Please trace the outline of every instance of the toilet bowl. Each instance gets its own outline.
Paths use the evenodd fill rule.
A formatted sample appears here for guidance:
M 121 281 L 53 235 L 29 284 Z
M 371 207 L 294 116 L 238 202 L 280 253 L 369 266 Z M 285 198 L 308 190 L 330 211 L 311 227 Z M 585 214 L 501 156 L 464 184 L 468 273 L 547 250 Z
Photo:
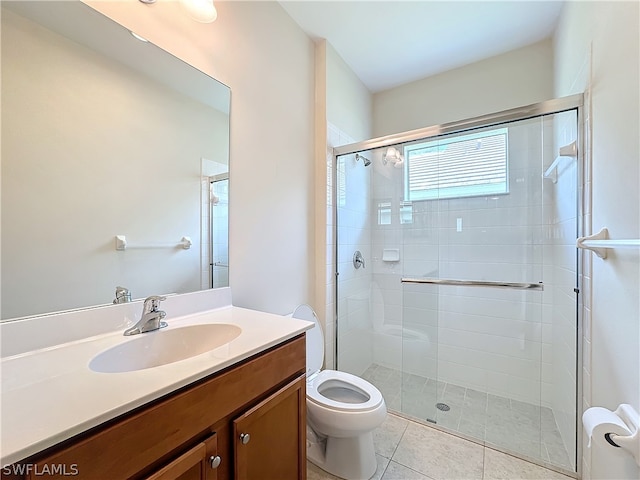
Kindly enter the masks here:
M 386 406 L 381 393 L 376 387 L 358 376 L 333 370 L 321 370 L 324 358 L 324 337 L 319 323 L 314 311 L 307 305 L 300 305 L 291 316 L 316 324 L 306 334 L 307 368 L 306 396 L 307 402 L 307 458 L 317 466 L 334 475 L 350 480 L 367 480 L 375 474 L 377 463 L 374 449 L 372 431 L 382 423 L 386 417 Z

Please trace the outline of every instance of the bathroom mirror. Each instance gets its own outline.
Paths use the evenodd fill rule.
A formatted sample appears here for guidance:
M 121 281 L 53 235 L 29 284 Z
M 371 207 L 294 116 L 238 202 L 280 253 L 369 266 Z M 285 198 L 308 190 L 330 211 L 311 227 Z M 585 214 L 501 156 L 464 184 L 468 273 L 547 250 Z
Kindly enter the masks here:
M 183 293 L 228 285 L 228 230 L 229 88 L 150 43 L 135 38 L 129 31 L 79 1 L 16 2 L 2 2 L 2 39 L 1 275 L 1 316 L 2 320 L 113 303 L 116 286 L 128 287 L 133 300 L 155 294 Z

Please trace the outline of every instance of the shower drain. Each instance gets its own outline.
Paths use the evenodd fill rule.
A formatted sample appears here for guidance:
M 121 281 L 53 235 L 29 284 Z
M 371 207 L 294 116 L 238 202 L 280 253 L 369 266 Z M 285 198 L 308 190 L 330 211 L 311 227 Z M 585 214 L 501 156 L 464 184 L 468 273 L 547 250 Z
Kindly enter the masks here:
M 450 410 L 450 408 L 447 404 L 443 403 L 437 403 L 436 406 L 436 408 L 442 411 L 446 411 L 445 412 Z

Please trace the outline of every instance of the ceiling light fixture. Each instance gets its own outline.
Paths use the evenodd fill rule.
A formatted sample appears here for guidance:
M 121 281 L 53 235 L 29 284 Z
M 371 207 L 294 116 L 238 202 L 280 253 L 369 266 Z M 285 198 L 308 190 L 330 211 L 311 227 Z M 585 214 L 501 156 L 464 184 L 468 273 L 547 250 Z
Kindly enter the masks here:
M 217 19 L 217 11 L 213 3 L 213 0 L 180 0 L 180 2 L 187 11 L 190 17 L 196 21 L 202 23 L 211 23 Z M 141 2 L 147 4 L 151 4 L 156 3 L 156 0 L 138 0 Z
M 191 18 L 200 23 L 211 23 L 217 19 L 217 12 L 212 0 L 180 0 L 180 3 L 185 7 Z

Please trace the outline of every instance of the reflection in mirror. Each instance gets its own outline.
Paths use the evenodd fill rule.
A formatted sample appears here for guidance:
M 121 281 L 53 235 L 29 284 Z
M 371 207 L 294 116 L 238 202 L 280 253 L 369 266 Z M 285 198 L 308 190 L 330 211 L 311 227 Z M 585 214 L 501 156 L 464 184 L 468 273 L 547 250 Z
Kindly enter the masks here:
M 135 39 L 130 32 L 79 1 L 2 2 L 1 28 L 2 40 L 2 186 L 2 278 L 1 319 L 5 319 L 112 303 L 117 286 L 126 287 L 134 300 L 154 294 L 182 293 L 228 285 L 228 202 L 229 88 L 153 45 Z M 116 250 L 116 235 L 125 236 L 127 249 Z

